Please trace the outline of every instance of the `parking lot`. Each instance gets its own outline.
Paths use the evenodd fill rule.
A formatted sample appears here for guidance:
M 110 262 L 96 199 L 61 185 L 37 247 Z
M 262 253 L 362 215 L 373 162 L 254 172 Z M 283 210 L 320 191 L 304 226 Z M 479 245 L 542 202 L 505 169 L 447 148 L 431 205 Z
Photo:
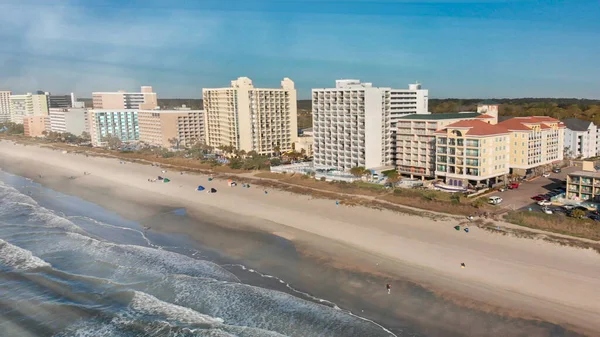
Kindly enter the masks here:
M 534 210 L 539 208 L 531 198 L 536 195 L 544 194 L 557 188 L 563 187 L 562 182 L 566 179 L 567 173 L 573 172 L 581 169 L 574 166 L 572 167 L 563 168 L 561 173 L 556 174 L 551 172 L 549 177 L 539 177 L 531 181 L 522 182 L 517 189 L 507 190 L 503 192 L 498 192 L 488 195 L 491 196 L 499 196 L 504 200 L 498 207 L 506 208 L 511 210 L 526 209 L 530 207 L 530 205 L 535 204 Z

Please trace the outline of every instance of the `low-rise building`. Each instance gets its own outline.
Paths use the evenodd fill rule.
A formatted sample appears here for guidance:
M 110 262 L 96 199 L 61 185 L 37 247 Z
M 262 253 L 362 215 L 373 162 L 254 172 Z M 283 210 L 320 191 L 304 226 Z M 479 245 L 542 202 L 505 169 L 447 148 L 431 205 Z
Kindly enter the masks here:
M 495 117 L 474 112 L 462 112 L 460 113 L 426 114 L 414 114 L 398 118 L 397 120 L 396 143 L 396 166 L 399 173 L 405 175 L 410 175 L 411 178 L 418 177 L 423 178 L 435 176 L 435 161 L 436 157 L 435 152 L 436 147 L 435 136 L 435 132 L 442 129 L 448 125 L 463 120 L 470 120 L 477 119 L 494 124 L 496 123 Z
M 40 137 L 44 136 L 44 131 L 46 131 L 46 127 L 48 116 L 23 116 L 24 135 L 28 137 Z
M 88 132 L 88 111 L 84 108 L 50 108 L 48 118 L 49 131 L 61 133 L 70 133 L 79 137 L 84 132 Z
M 450 124 L 435 132 L 436 142 L 436 167 L 435 174 L 436 178 L 444 180 L 446 184 L 459 187 L 475 186 L 482 184 L 489 186 L 505 180 L 509 170 L 509 156 L 510 150 L 508 140 L 510 133 L 505 127 L 478 119 L 479 120 L 464 120 Z
M 597 141 L 598 132 L 597 127 L 593 122 L 583 120 L 575 118 L 570 118 L 562 121 L 565 125 L 564 134 L 564 148 L 566 152 L 565 155 L 572 158 L 581 158 L 583 159 L 593 157 L 598 154 Z
M 540 170 L 548 170 L 549 166 L 562 160 L 564 151 L 564 124 L 558 120 L 547 116 L 531 116 L 529 117 L 516 117 L 503 121 L 498 124 L 510 131 L 510 140 L 511 156 L 510 163 L 511 173 L 523 176 L 535 173 L 542 173 L 533 171 Z
M 91 140 L 93 146 L 105 146 L 107 137 L 114 137 L 123 142 L 130 142 L 139 140 L 138 110 L 130 109 L 120 109 L 116 110 L 104 109 L 97 109 L 88 111 L 89 129 Z
M 566 198 L 570 200 L 579 201 L 589 201 L 600 202 L 600 172 L 592 171 L 577 171 L 567 174 L 566 184 L 567 182 L 566 192 Z
M 312 157 L 313 155 L 313 149 L 314 137 L 310 136 L 304 136 L 302 137 L 298 137 L 295 143 L 294 147 L 295 151 L 302 153 L 302 152 L 308 157 Z
M 138 110 L 139 133 L 140 140 L 150 145 L 168 148 L 172 148 L 178 145 L 184 147 L 191 146 L 198 142 L 204 142 L 205 135 L 204 134 L 204 112 L 201 110 L 177 109 L 179 110 Z

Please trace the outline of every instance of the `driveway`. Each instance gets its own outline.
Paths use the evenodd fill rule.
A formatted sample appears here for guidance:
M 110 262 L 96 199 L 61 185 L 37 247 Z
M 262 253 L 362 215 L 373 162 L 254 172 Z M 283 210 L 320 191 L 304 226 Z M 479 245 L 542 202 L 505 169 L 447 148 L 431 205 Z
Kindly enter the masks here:
M 505 192 L 497 192 L 491 195 L 501 196 L 503 200 L 501 207 L 512 210 L 521 209 L 527 209 L 531 204 L 535 204 L 535 201 L 530 198 L 539 194 L 544 194 L 556 188 L 563 187 L 562 182 L 566 179 L 567 173 L 573 172 L 581 169 L 573 165 L 572 167 L 563 168 L 560 174 L 551 173 L 549 177 L 538 177 L 531 181 L 528 181 L 521 183 L 518 189 L 503 191 Z

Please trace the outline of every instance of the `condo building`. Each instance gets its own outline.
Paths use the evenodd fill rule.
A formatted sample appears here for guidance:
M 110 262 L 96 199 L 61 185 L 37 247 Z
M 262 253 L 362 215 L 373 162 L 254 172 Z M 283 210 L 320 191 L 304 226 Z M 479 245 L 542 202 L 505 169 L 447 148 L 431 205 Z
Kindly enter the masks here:
M 79 137 L 83 132 L 87 132 L 89 127 L 88 122 L 88 111 L 84 108 L 50 108 L 48 118 L 49 131 L 60 133 L 70 133 Z
M 586 169 L 586 161 L 583 164 L 583 170 L 570 173 L 567 174 L 566 185 L 566 198 L 570 200 L 579 201 L 591 201 L 596 202 L 600 201 L 600 173 L 595 170 L 591 161 L 591 167 Z
M 180 109 L 176 110 L 138 110 L 139 132 L 139 140 L 151 145 L 167 148 L 172 148 L 177 146 L 184 147 L 188 147 L 200 142 L 205 142 L 205 137 L 204 112 L 201 110 Z
M 225 146 L 233 146 L 236 150 L 255 151 L 260 154 L 269 155 L 278 152 L 285 152 L 292 149 L 292 144 L 297 140 L 297 95 L 293 80 L 284 77 L 280 88 L 255 88 L 251 80 L 245 76 L 232 81 L 229 88 L 221 88 L 203 89 L 203 104 L 205 115 L 205 136 L 206 144 L 214 147 Z
M 598 146 L 598 137 L 599 135 L 597 126 L 592 122 L 574 118 L 564 119 L 563 122 L 565 126 L 564 133 L 564 148 L 566 152 L 565 155 L 572 158 L 581 158 L 583 159 L 597 156 L 600 149 Z
M 92 101 L 94 109 L 154 109 L 158 107 L 157 94 L 153 92 L 152 86 L 142 86 L 140 92 L 128 92 L 124 91 L 112 92 L 96 92 L 92 93 Z
M 458 113 L 424 114 L 414 114 L 397 118 L 396 147 L 397 154 L 395 164 L 399 173 L 403 175 L 408 175 L 412 178 L 434 178 L 436 169 L 436 136 L 435 132 L 440 130 L 453 123 L 464 120 L 481 120 L 487 123 L 496 124 L 497 120 L 494 116 L 473 112 L 462 112 Z
M 115 137 L 119 139 L 123 142 L 129 142 L 139 140 L 138 110 L 132 109 L 95 109 L 88 112 L 89 130 L 93 146 L 101 146 L 105 145 L 107 137 Z
M 534 168 L 548 166 L 563 159 L 564 147 L 564 131 L 565 125 L 557 119 L 545 116 L 531 116 L 529 117 L 515 117 L 499 123 L 498 125 L 508 129 L 510 133 L 510 140 L 511 156 L 510 163 L 511 173 L 524 176 L 533 173 Z
M 427 114 L 428 104 L 428 90 L 422 89 L 420 84 L 411 84 L 407 90 L 384 87 L 375 87 L 370 83 L 362 83 L 358 80 L 337 80 L 335 88 L 321 88 L 312 90 L 313 125 L 314 139 L 314 163 L 316 167 L 346 170 L 358 166 L 369 168 L 377 168 L 386 167 L 394 164 L 395 154 L 396 130 L 395 126 L 398 119 L 407 115 Z
M 28 137 L 42 137 L 46 128 L 48 116 L 39 115 L 35 116 L 23 116 L 24 135 Z
M 435 132 L 436 142 L 436 167 L 435 174 L 436 178 L 444 180 L 446 184 L 458 187 L 476 186 L 482 184 L 489 186 L 504 180 L 509 172 L 509 160 L 510 150 L 508 140 L 510 136 L 509 130 L 499 124 L 493 124 L 480 119 L 473 120 L 463 120 L 447 125 L 442 129 Z
M 23 124 L 23 118 L 29 116 L 48 116 L 48 106 L 47 95 L 43 94 L 34 94 L 29 93 L 22 95 L 10 95 L 10 108 L 11 122 Z
M 0 91 L 0 123 L 7 122 L 9 122 L 11 118 L 10 117 L 10 98 L 13 92 L 9 91 Z

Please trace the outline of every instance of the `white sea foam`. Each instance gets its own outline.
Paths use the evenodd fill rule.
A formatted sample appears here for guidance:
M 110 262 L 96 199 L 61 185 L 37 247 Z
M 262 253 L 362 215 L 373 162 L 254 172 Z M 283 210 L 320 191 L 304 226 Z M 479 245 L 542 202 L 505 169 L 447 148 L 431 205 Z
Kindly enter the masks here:
M 217 326 L 222 324 L 223 320 L 219 318 L 214 318 L 210 316 L 199 313 L 189 308 L 183 307 L 165 302 L 162 301 L 151 295 L 141 292 L 135 291 L 133 298 L 130 303 L 130 307 L 137 312 L 147 315 L 159 316 L 170 322 L 197 325 Z
M 23 271 L 27 271 L 43 267 L 51 267 L 50 264 L 35 256 L 29 251 L 13 245 L 1 239 L 0 240 L 0 263 L 8 267 Z
M 202 279 L 181 275 L 174 275 L 157 282 L 150 284 L 143 291 L 152 294 L 161 300 L 181 306 L 187 307 L 211 316 L 223 318 L 227 322 L 233 322 L 237 325 L 277 332 L 293 336 L 300 331 L 306 336 L 342 336 L 346 335 L 377 336 L 394 336 L 388 331 L 383 330 L 380 326 L 351 315 L 346 312 L 295 297 L 286 293 L 239 283 L 220 282 L 208 279 Z

